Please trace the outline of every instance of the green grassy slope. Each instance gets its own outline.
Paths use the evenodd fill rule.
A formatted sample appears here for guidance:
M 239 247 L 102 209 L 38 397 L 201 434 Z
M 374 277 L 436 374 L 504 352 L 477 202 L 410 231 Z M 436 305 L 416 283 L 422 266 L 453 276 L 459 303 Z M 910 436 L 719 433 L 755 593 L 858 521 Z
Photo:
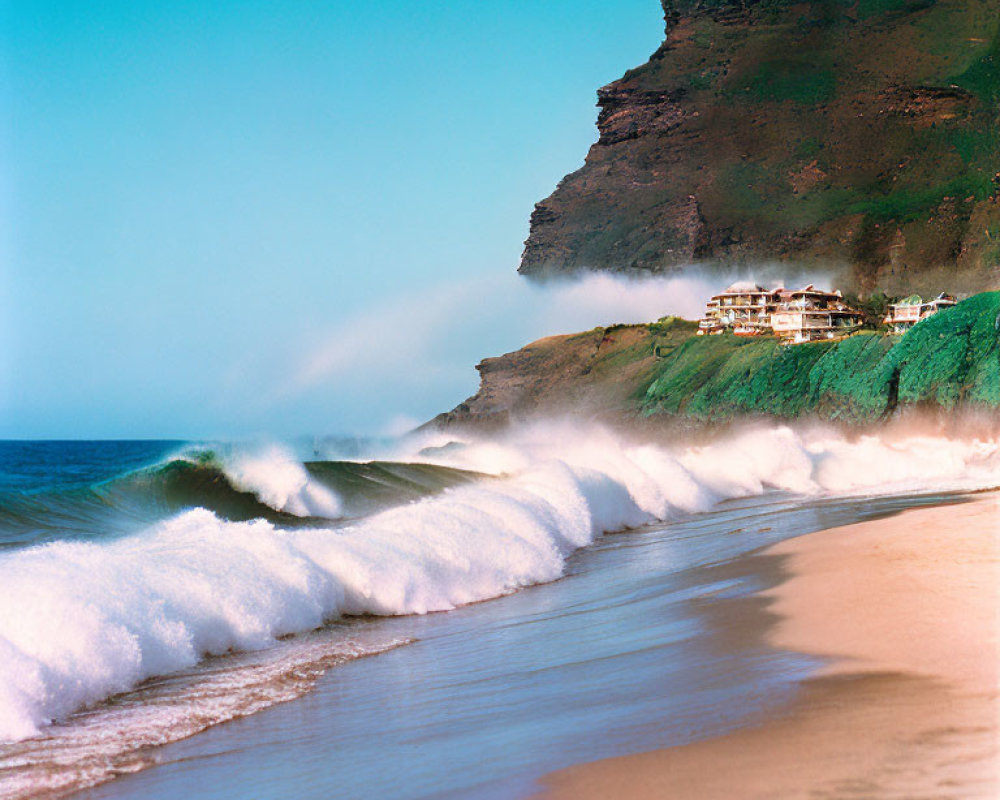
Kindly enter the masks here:
M 854 423 L 872 423 L 900 409 L 911 407 L 954 410 L 960 407 L 1000 410 L 1000 346 L 997 341 L 1000 324 L 1000 292 L 988 292 L 973 297 L 918 324 L 903 337 L 865 331 L 838 342 L 820 342 L 788 347 L 779 345 L 775 338 L 742 339 L 729 335 L 691 338 L 662 360 L 640 406 L 644 416 L 660 414 L 679 415 L 703 421 L 724 421 L 747 415 L 769 415 L 787 418 L 811 415 Z

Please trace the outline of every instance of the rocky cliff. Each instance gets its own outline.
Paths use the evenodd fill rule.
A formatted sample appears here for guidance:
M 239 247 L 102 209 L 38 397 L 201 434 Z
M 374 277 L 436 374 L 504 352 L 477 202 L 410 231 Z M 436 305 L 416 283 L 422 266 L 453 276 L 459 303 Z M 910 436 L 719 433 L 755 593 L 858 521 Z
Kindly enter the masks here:
M 666 273 L 697 261 L 710 265 L 772 261 L 836 268 L 845 288 L 861 291 L 976 291 L 1000 285 L 1000 0 L 664 0 L 666 40 L 648 62 L 598 91 L 598 138 L 581 169 L 565 177 L 551 196 L 536 205 L 519 272 L 539 277 L 589 270 Z
M 448 413 L 438 415 L 431 424 L 436 426 L 465 425 L 500 427 L 510 422 L 538 417 L 575 415 L 612 420 L 636 416 L 647 388 L 658 374 L 659 361 L 696 334 L 697 324 L 674 317 L 650 324 L 601 327 L 582 333 L 549 337 L 530 344 L 520 350 L 498 357 L 484 359 L 477 367 L 481 380 L 479 392 Z

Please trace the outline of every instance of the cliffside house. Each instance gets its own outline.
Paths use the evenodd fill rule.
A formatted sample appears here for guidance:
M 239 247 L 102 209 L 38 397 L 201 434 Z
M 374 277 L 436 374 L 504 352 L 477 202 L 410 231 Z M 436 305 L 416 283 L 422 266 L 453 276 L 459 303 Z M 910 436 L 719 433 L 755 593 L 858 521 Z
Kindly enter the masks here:
M 932 315 L 941 309 L 956 305 L 956 299 L 942 292 L 938 297 L 925 303 L 919 295 L 912 295 L 896 303 L 889 306 L 888 312 L 883 322 L 890 328 L 890 332 L 896 334 L 903 334 L 918 322 Z
M 797 343 L 846 335 L 858 329 L 864 320 L 862 314 L 845 303 L 840 292 L 825 292 L 810 285 L 798 290 L 779 288 L 769 290 L 756 284 L 743 282 L 734 284 L 708 301 L 704 318 L 699 321 L 698 335 L 720 334 L 729 329 L 735 335 L 749 336 L 774 333 L 788 343 Z
M 861 312 L 849 306 L 843 299 L 840 291 L 828 292 L 816 289 L 811 284 L 802 289 L 793 291 L 779 290 L 780 298 L 779 308 L 771 314 L 771 326 L 774 332 L 787 343 L 795 344 L 822 339 L 831 339 L 850 334 L 859 329 L 864 321 Z
M 756 284 L 745 282 L 737 282 L 710 299 L 706 305 L 706 316 L 699 321 L 698 335 L 718 334 L 728 329 L 737 335 L 756 335 L 770 333 L 770 316 L 778 308 L 779 298 L 777 290 L 768 290 Z

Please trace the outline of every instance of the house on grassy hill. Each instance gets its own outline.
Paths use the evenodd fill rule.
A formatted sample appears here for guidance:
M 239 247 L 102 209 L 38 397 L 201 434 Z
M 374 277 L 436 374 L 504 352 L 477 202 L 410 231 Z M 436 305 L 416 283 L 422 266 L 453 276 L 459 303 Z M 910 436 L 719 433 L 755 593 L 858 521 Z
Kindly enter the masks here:
M 795 344 L 823 339 L 832 339 L 841 337 L 857 331 L 863 323 L 863 314 L 846 303 L 839 290 L 832 292 L 819 290 L 810 284 L 802 289 L 791 291 L 781 290 L 778 309 L 770 315 L 772 331 L 787 343 Z
M 936 313 L 944 308 L 955 306 L 957 302 L 953 296 L 942 293 L 932 301 L 924 302 L 919 295 L 912 295 L 889 306 L 888 312 L 883 322 L 890 328 L 890 333 L 901 334 L 906 332 L 918 322 Z
M 782 287 L 767 289 L 755 283 L 738 282 L 711 298 L 706 305 L 705 317 L 699 321 L 698 335 L 720 334 L 728 331 L 735 335 L 748 336 L 775 334 L 788 343 L 799 343 L 821 339 L 831 339 L 846 335 L 860 328 L 864 318 L 861 312 L 847 305 L 839 291 L 829 292 L 817 289 L 811 284 L 799 290 L 789 290 Z
M 699 321 L 698 335 L 718 334 L 728 330 L 737 335 L 757 335 L 770 333 L 770 316 L 778 305 L 778 290 L 768 290 L 754 283 L 738 281 L 710 299 L 706 305 L 706 316 Z

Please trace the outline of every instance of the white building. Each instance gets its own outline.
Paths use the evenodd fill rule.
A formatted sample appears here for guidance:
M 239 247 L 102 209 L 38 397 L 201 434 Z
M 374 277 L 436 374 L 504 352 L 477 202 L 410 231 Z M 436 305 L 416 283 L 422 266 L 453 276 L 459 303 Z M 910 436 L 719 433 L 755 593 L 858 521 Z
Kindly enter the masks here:
M 955 298 L 942 292 L 938 297 L 925 303 L 919 295 L 913 295 L 889 306 L 888 313 L 883 323 L 889 326 L 890 332 L 898 334 L 904 333 L 917 323 L 944 308 L 956 305 Z
M 793 291 L 780 290 L 780 300 L 778 308 L 771 316 L 771 326 L 775 334 L 791 344 L 824 339 L 832 339 L 849 334 L 859 329 L 863 322 L 863 315 L 844 301 L 840 291 L 830 292 L 815 289 L 812 284 L 802 289 Z
M 768 290 L 756 284 L 747 282 L 737 282 L 710 299 L 706 305 L 706 316 L 699 321 L 698 335 L 723 333 L 727 329 L 738 335 L 757 335 L 770 333 L 770 318 L 772 313 L 778 306 L 778 290 Z

